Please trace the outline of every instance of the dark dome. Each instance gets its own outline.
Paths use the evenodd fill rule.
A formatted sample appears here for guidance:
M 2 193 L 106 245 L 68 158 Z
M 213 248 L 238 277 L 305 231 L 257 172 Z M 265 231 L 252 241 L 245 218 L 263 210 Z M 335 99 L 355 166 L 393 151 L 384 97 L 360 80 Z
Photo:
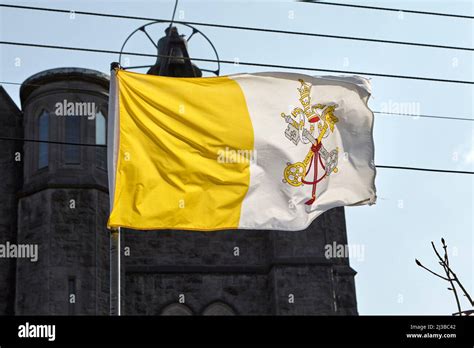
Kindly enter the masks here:
M 71 80 L 80 81 L 84 81 L 100 85 L 107 89 L 109 88 L 110 77 L 102 72 L 90 69 L 70 67 L 58 68 L 46 70 L 33 75 L 24 81 L 20 89 L 20 97 L 22 104 L 34 90 L 43 85 L 54 82 L 71 81 Z

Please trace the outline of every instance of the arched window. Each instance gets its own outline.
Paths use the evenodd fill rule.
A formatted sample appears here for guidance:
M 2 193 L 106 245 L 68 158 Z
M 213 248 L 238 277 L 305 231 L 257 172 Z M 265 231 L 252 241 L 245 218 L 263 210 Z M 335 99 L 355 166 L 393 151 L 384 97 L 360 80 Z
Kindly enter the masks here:
M 231 307 L 224 303 L 220 302 L 215 302 L 210 305 L 204 310 L 203 315 L 208 316 L 231 316 L 236 315 L 234 311 Z
M 38 119 L 38 129 L 39 137 L 38 135 L 39 140 L 45 141 L 49 141 L 49 113 L 43 110 Z M 40 142 L 38 149 L 38 169 L 40 169 L 48 166 L 49 158 L 49 144 L 47 143 Z
M 193 314 L 191 310 L 186 306 L 182 304 L 175 303 L 169 305 L 164 308 L 161 314 L 161 315 L 168 316 L 174 316 L 191 315 Z
M 95 143 L 101 145 L 106 145 L 106 120 L 104 116 L 100 110 L 96 115 L 95 122 Z M 105 147 L 96 147 L 96 162 L 98 167 L 103 169 L 107 169 L 107 153 Z
M 81 133 L 81 116 L 65 116 L 65 142 L 76 143 L 80 143 Z M 65 164 L 80 164 L 80 159 L 81 147 L 77 145 L 65 145 Z

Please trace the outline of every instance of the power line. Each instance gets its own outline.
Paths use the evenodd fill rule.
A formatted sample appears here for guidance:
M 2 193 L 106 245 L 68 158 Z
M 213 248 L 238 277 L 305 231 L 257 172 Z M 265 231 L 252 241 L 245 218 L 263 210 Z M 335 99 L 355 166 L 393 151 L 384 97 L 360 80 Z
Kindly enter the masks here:
M 172 26 L 174 21 L 177 8 L 178 2 L 180 0 L 175 0 L 174 8 L 173 11 L 169 27 L 171 29 Z
M 53 144 L 64 145 L 87 146 L 90 147 L 107 147 L 107 145 L 102 144 L 98 144 L 78 143 L 66 142 L 54 141 L 44 140 L 32 139 L 28 139 L 13 137 L 0 137 L 0 140 L 15 141 L 22 141 L 26 142 L 43 143 Z
M 28 83 L 13 82 L 7 81 L 0 81 L 0 85 L 4 84 L 7 85 L 12 85 L 23 86 L 23 85 L 27 86 L 31 86 L 40 87 L 44 86 L 44 85 Z M 101 92 L 96 89 L 82 88 L 78 88 L 67 86 L 63 86 L 65 87 L 56 87 L 59 89 L 64 89 L 72 91 L 88 91 L 98 93 L 100 93 Z
M 443 79 L 426 77 L 402 75 L 386 74 L 366 72 L 341 70 L 325 69 L 306 67 L 293 66 L 261 63 L 245 62 L 226 60 L 181 57 L 181 59 L 187 59 L 195 61 L 221 63 L 226 64 L 275 68 L 313 71 L 346 74 L 351 74 L 391 78 L 408 79 L 435 82 L 466 84 L 473 85 L 474 81 L 461 80 Z M 67 50 L 111 54 L 120 54 L 136 56 L 140 56 L 158 58 L 176 58 L 172 56 L 153 54 L 129 52 L 121 52 L 113 50 L 94 49 L 88 48 L 72 47 L 49 45 L 41 44 L 25 43 L 6 41 L 0 41 L 0 44 L 31 47 Z
M 377 168 L 386 169 L 393 169 L 408 170 L 417 171 L 434 172 L 443 173 L 462 174 L 474 174 L 474 172 L 466 171 L 449 170 L 437 169 L 428 168 L 410 167 L 396 166 L 376 165 Z
M 0 140 L 13 141 L 21 141 L 28 142 L 43 143 L 65 145 L 87 146 L 92 147 L 99 147 L 106 148 L 107 145 L 98 144 L 76 143 L 66 142 L 52 141 L 31 139 L 27 139 L 11 137 L 0 137 Z M 424 168 L 412 167 L 392 166 L 380 165 L 376 165 L 375 168 L 387 169 L 391 169 L 410 170 L 414 171 L 437 172 L 442 173 L 465 174 L 474 174 L 474 172 L 464 171 L 448 170 L 440 169 Z
M 474 48 L 468 47 L 453 46 L 432 44 L 415 42 L 411 42 L 391 40 L 376 39 L 363 37 L 358 37 L 335 35 L 292 31 L 272 29 L 253 27 L 249 27 L 229 25 L 209 23 L 184 21 L 175 21 L 172 23 L 204 26 L 211 27 L 229 29 L 244 30 L 292 35 L 296 35 L 318 37 L 333 39 L 350 40 L 369 42 L 387 44 L 403 45 L 433 48 L 455 50 L 474 51 Z M 121 15 L 102 13 L 57 9 L 38 7 L 16 5 L 0 4 L 0 7 L 51 12 L 64 13 L 71 14 L 71 13 L 90 16 L 138 20 L 143 20 L 161 22 L 169 22 L 169 20 L 146 17 Z
M 171 19 L 167 30 L 168 30 L 166 37 L 165 44 L 166 50 L 169 50 L 170 45 L 171 29 L 172 29 L 178 4 L 178 0 L 175 0 L 174 8 L 173 11 Z M 165 62 L 161 62 L 161 66 L 158 72 L 161 76 L 161 71 L 162 73 L 167 65 L 168 67 L 170 63 L 170 59 L 166 59 L 166 61 Z M 157 49 L 159 52 L 159 49 L 157 45 L 145 29 L 145 25 L 144 27 L 143 25 L 142 30 Z M 122 45 L 121 51 L 122 50 L 123 50 L 125 44 L 127 43 L 130 36 L 128 36 L 126 40 Z M 119 57 L 119 65 L 121 62 L 121 58 L 122 54 L 120 54 Z
M 378 10 L 383 11 L 399 12 L 423 15 L 439 16 L 457 18 L 470 19 L 474 19 L 474 16 L 470 16 L 464 15 L 454 14 L 435 12 L 424 11 L 403 9 L 392 8 L 372 6 L 352 4 L 341 3 L 337 3 L 321 1 L 300 1 L 302 2 L 316 4 L 334 6 L 355 8 L 362 9 Z
M 474 121 L 474 118 L 455 117 L 443 116 L 434 115 L 420 114 L 399 113 L 391 112 L 373 111 L 374 114 L 389 115 L 394 115 L 412 117 L 416 118 L 418 117 L 423 118 L 444 119 L 449 120 L 470 121 Z
M 402 113 L 389 112 L 379 111 L 371 111 L 375 114 L 386 115 L 391 115 L 411 117 L 416 118 L 420 117 L 421 118 L 427 118 L 451 120 L 460 121 L 474 121 L 474 118 L 462 117 L 439 116 L 439 115 L 418 114 Z M 35 86 L 38 87 L 42 87 L 43 85 L 28 83 L 24 83 L 4 81 L 0 81 L 0 85 L 5 84 L 22 86 L 21 85 Z M 98 92 L 96 90 L 85 88 L 64 87 L 64 89 L 75 91 L 87 91 Z

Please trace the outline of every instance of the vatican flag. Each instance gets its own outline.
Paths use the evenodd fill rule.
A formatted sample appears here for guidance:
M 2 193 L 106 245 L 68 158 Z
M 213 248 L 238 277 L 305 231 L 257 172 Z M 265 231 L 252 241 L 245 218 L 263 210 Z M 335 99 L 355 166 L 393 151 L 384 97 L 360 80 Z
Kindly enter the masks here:
M 301 230 L 307 227 L 317 216 L 334 207 L 373 204 L 376 200 L 373 131 L 373 114 L 367 105 L 370 94 L 370 82 L 362 77 L 310 76 L 287 73 L 262 73 L 200 78 L 176 78 L 139 74 L 118 69 L 112 72 L 110 91 L 108 130 L 108 162 L 111 209 L 108 226 L 142 230 L 171 229 L 206 231 L 229 229 Z

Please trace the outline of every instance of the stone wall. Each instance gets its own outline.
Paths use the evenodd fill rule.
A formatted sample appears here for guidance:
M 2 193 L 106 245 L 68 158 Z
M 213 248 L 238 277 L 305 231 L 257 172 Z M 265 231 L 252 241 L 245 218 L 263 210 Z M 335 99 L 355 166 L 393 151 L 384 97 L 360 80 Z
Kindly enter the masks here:
M 346 244 L 344 209 L 338 208 L 327 212 L 313 222 L 309 228 L 303 231 L 288 232 L 284 231 L 251 231 L 243 230 L 212 232 L 166 231 L 140 231 L 122 230 L 123 246 L 128 254 L 123 260 L 126 283 L 124 296 L 125 314 L 157 315 L 171 304 L 185 304 L 193 314 L 201 314 L 210 303 L 219 302 L 229 305 L 236 313 L 248 315 L 312 315 L 357 314 L 353 279 L 355 272 L 350 268 L 347 258 L 329 259 L 325 258 L 325 245 L 335 242 L 339 244 Z
M 271 303 L 268 290 L 268 279 L 266 275 L 262 274 L 206 273 L 127 273 L 126 300 L 125 314 L 132 315 L 160 315 L 167 306 L 174 303 L 182 303 L 190 309 L 193 315 L 201 315 L 212 303 L 221 302 L 230 306 L 235 314 L 256 315 L 263 315 L 271 312 Z
M 18 243 L 37 243 L 39 247 L 39 257 L 37 263 L 20 258 L 17 263 L 17 283 L 16 314 L 21 315 L 33 314 L 37 315 L 100 314 L 105 315 L 109 313 L 109 258 L 109 238 L 105 226 L 108 207 L 108 195 L 96 189 L 57 189 L 44 190 L 21 198 L 19 206 L 19 220 Z M 69 303 L 71 292 L 75 294 L 75 304 Z M 75 207 L 71 209 L 71 200 L 75 201 Z
M 332 209 L 318 217 L 306 230 L 293 232 L 271 231 L 271 246 L 270 250 L 274 266 L 271 273 L 275 303 L 275 314 L 320 314 L 324 315 L 333 314 L 357 314 L 354 280 L 356 272 L 350 267 L 348 258 L 327 258 L 325 254 L 327 245 L 347 245 L 344 207 Z M 294 303 L 290 304 L 287 299 L 291 293 L 294 297 Z
M 22 143 L 17 141 L 0 140 L 0 244 L 12 243 L 16 243 L 17 221 L 17 199 L 16 194 L 21 185 L 23 156 Z M 15 274 L 16 260 L 11 258 L 0 258 L 0 315 L 13 314 L 14 310 L 15 280 Z M 0 136 L 7 137 L 22 138 L 22 122 L 21 113 L 2 87 L 0 87 Z M 18 153 L 20 157 L 16 157 Z

